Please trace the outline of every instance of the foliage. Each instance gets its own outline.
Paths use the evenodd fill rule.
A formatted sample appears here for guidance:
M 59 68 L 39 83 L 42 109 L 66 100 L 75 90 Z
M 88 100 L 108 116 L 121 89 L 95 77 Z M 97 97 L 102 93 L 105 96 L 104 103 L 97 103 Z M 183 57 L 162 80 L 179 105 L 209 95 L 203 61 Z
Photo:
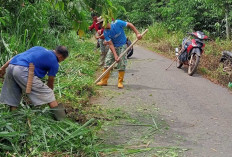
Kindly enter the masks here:
M 155 14 L 154 5 L 156 5 L 156 0 L 139 0 L 135 2 L 136 1 L 128 0 L 112 0 L 115 5 L 123 6 L 124 7 L 126 12 L 124 12 L 122 11 L 115 15 L 117 15 L 116 18 L 119 19 L 125 20 L 131 22 L 136 26 L 143 27 L 152 24 L 152 23 L 155 19 L 157 15 Z
M 18 111 L 12 112 L 7 111 L 5 107 L 1 105 L 0 116 L 0 156 L 37 156 L 43 153 L 51 152 L 55 154 L 64 154 L 68 155 L 86 156 L 95 153 L 94 142 L 94 136 L 93 132 L 86 127 L 91 124 L 93 120 L 88 121 L 87 123 L 82 126 L 69 120 L 60 121 L 56 121 L 51 118 L 50 113 L 48 108 L 44 108 L 43 110 L 34 109 L 34 110 L 24 107 Z
M 0 16 L 4 21 L 1 26 L 0 42 L 1 64 L 3 64 L 12 57 L 16 54 L 24 51 L 28 49 L 32 46 L 41 45 L 41 46 L 48 45 L 54 47 L 58 46 L 58 40 L 60 33 L 70 29 L 69 22 L 65 20 L 64 15 L 58 12 L 51 9 L 51 5 L 45 1 L 35 1 L 32 5 L 30 1 L 24 1 L 24 3 L 17 1 L 3 1 L 5 2 L 0 4 Z
M 71 104 L 76 107 L 82 107 L 79 105 L 85 105 L 86 102 L 88 102 L 90 96 L 94 94 L 94 90 L 95 88 L 93 84 L 94 75 L 98 67 L 98 62 L 99 54 L 93 51 L 95 46 L 94 44 L 86 41 L 81 42 L 81 41 L 77 42 L 79 38 L 76 35 L 74 31 L 73 31 L 68 34 L 61 36 L 62 45 L 67 45 L 70 50 L 70 54 L 68 58 L 61 64 L 58 74 L 56 78 L 57 79 L 55 87 L 55 93 L 59 94 L 59 99 L 64 102 Z
M 64 32 L 68 32 L 72 28 L 83 31 L 87 29 L 89 24 L 91 20 L 87 20 L 88 17 L 90 19 L 90 9 L 91 7 L 97 12 L 102 15 L 110 22 L 116 11 L 116 9 L 110 0 L 87 1 L 85 0 L 62 0 L 58 1 L 54 0 L 45 1 L 31 0 L 21 0 L 19 1 L 13 0 L 9 1 L 1 1 L 0 6 L 0 54 L 1 52 L 0 60 L 0 64 L 3 64 L 17 53 L 20 53 L 35 45 L 56 47 L 59 43 L 60 34 Z
M 165 25 L 169 30 L 174 31 L 181 30 L 184 32 L 189 32 L 193 30 L 207 31 L 215 37 L 224 37 L 226 34 L 226 21 L 225 12 L 227 11 L 229 12 L 228 16 L 229 23 L 231 22 L 232 18 L 231 6 L 232 6 L 231 0 L 222 1 L 212 0 L 199 0 L 195 1 L 177 0 L 140 0 L 136 1 L 128 0 L 111 0 L 116 4 L 124 6 L 124 7 L 127 12 L 125 13 L 118 14 L 117 18 L 119 18 L 131 22 L 136 26 L 141 27 L 147 27 L 155 22 L 159 22 Z
M 64 0 L 58 1 L 54 0 L 50 0 L 51 4 L 56 7 L 55 8 L 65 12 L 65 13 L 69 19 L 69 20 L 73 21 L 73 26 L 75 30 L 79 30 L 83 31 L 84 30 L 86 31 L 88 27 L 87 19 L 86 18 L 89 13 L 91 10 L 95 12 L 99 15 L 103 15 L 102 16 L 104 19 L 104 25 L 107 23 L 111 22 L 114 17 L 114 13 L 115 13 L 117 9 L 113 5 L 111 1 L 109 0 Z

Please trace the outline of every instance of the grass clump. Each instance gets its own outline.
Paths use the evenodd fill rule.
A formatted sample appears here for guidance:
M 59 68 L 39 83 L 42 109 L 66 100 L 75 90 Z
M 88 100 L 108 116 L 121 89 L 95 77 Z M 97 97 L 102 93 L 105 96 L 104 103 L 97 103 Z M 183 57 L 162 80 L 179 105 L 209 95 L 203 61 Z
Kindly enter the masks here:
M 59 121 L 55 121 L 51 116 L 50 112 L 48 108 L 44 108 L 43 110 L 37 109 L 31 109 L 24 106 L 24 107 L 14 112 L 9 112 L 5 106 L 1 105 L 0 116 L 0 156 L 39 156 L 44 153 L 62 154 L 78 156 L 87 156 L 95 153 L 94 144 L 95 146 L 94 138 L 95 140 L 94 132 L 87 127 L 93 122 L 93 119 L 90 120 L 83 125 L 82 126 L 69 120 Z
M 95 94 L 95 84 L 94 86 L 95 73 L 98 68 L 98 62 L 99 54 L 93 51 L 95 47 L 95 44 L 85 41 L 81 41 L 74 31 L 62 37 L 62 41 L 61 45 L 67 46 L 70 52 L 69 56 L 61 65 L 58 73 L 56 79 L 55 92 L 59 101 L 63 102 L 67 104 L 71 104 L 71 106 L 78 107 L 79 109 L 89 101 L 89 97 Z

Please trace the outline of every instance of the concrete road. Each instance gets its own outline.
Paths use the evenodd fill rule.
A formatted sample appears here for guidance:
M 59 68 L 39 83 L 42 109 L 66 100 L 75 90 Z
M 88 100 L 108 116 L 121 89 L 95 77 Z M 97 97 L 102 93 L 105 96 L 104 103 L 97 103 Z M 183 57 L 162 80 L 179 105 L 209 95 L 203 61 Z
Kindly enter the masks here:
M 117 89 L 116 85 L 117 83 L 117 72 L 113 72 L 113 76 L 109 81 L 109 86 L 101 88 L 106 91 L 112 90 L 119 93 L 117 96 L 101 98 L 97 101 L 107 108 L 120 108 L 132 116 L 138 117 L 139 112 L 139 108 L 151 115 L 154 110 L 158 111 L 160 119 L 164 120 L 168 124 L 169 128 L 167 132 L 155 137 L 151 142 L 150 146 L 175 146 L 188 149 L 190 149 L 181 155 L 188 157 L 232 157 L 232 96 L 229 90 L 213 83 L 196 73 L 192 77 L 188 75 L 186 70 L 176 68 L 175 63 L 167 71 L 164 69 L 170 65 L 172 61 L 146 49 L 139 46 L 134 46 L 135 52 L 129 62 L 125 77 L 125 88 L 121 90 Z M 134 131 L 130 128 L 124 128 L 123 130 L 129 130 L 128 132 L 120 130 L 120 128 L 115 127 L 111 129 L 118 131 L 120 137 Z M 113 141 L 114 137 L 110 142 L 112 143 L 121 144 L 126 143 L 122 139 L 117 141 Z M 131 137 L 131 135 L 125 136 L 121 138 Z M 130 139 L 130 143 L 135 143 Z M 152 156 L 151 154 L 144 156 Z M 138 131 L 136 136 L 138 137 Z M 129 139 L 127 139 L 127 144 Z

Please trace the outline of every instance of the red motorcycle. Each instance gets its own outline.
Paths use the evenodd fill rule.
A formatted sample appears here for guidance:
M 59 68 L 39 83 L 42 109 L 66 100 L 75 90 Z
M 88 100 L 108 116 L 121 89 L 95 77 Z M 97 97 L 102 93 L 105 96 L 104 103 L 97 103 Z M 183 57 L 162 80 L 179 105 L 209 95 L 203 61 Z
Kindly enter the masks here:
M 200 61 L 200 57 L 204 51 L 204 47 L 205 47 L 204 41 L 208 39 L 208 35 L 207 37 L 203 32 L 197 31 L 198 32 L 188 33 L 188 35 L 191 35 L 187 38 L 184 38 L 182 44 L 182 49 L 179 51 L 177 47 L 175 50 L 177 58 L 177 68 L 181 68 L 184 65 L 188 65 L 188 75 L 192 76 L 196 71 Z M 193 39 L 189 38 L 192 37 L 193 37 Z

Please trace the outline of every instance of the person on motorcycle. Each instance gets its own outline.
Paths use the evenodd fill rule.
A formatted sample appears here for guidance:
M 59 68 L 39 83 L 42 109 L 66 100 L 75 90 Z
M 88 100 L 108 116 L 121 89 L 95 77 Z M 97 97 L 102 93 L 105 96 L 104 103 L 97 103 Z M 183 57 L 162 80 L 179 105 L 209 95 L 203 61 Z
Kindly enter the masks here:
M 131 23 L 120 20 L 116 20 L 116 21 L 112 23 L 108 23 L 104 26 L 103 27 L 105 28 L 103 33 L 106 41 L 109 45 L 110 51 L 109 50 L 106 56 L 104 68 L 104 70 L 105 72 L 107 68 L 112 65 L 113 62 L 116 61 L 118 62 L 118 67 L 117 67 L 119 72 L 118 77 L 118 88 L 123 88 L 123 81 L 126 67 L 127 63 L 127 58 L 125 54 L 119 61 L 119 57 L 118 56 L 125 51 L 127 47 L 126 43 L 127 39 L 124 31 L 124 27 L 130 27 L 134 32 L 135 33 L 138 40 L 142 39 L 142 37 L 141 35 L 134 25 Z M 97 83 L 97 85 L 102 86 L 106 86 L 110 75 L 110 70 L 101 80 L 101 81 Z

